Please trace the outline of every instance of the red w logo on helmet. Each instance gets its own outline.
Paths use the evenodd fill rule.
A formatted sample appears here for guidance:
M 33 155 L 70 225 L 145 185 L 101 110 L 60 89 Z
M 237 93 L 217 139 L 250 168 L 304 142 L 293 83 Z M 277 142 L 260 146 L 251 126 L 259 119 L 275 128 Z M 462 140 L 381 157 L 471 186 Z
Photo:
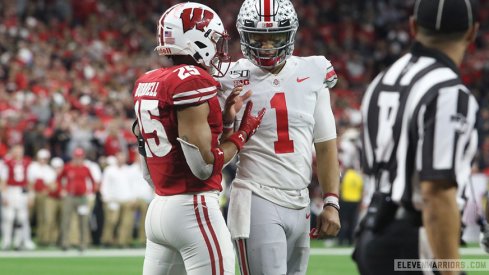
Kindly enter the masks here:
M 204 31 L 204 28 L 207 27 L 210 22 L 213 18 L 214 14 L 210 11 L 208 10 L 204 10 L 200 8 L 196 8 L 192 9 L 184 9 L 181 15 L 181 17 L 183 25 L 183 31 L 184 33 L 191 29 L 196 28 L 197 30 Z

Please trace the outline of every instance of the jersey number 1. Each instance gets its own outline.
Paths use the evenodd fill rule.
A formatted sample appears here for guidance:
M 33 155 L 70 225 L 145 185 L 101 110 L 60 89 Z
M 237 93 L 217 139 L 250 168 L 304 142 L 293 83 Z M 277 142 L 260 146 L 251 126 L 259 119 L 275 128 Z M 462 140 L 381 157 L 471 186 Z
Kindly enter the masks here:
M 270 102 L 272 108 L 276 109 L 277 133 L 278 139 L 274 143 L 275 154 L 290 153 L 294 152 L 294 145 L 293 140 L 290 139 L 289 135 L 288 114 L 286 102 L 284 93 L 276 93 L 272 98 Z

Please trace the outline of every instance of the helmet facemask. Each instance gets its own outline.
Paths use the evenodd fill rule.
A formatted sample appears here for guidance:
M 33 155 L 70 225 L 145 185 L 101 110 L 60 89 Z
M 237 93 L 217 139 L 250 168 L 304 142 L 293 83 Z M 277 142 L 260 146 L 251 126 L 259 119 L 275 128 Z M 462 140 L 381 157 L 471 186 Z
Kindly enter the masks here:
M 212 31 L 209 35 L 210 40 L 215 44 L 216 52 L 214 56 L 210 61 L 209 65 L 206 66 L 214 77 L 223 77 L 227 72 L 230 66 L 230 61 L 231 59 L 228 53 L 228 42 L 230 38 L 226 31 L 222 33 L 216 31 Z
M 260 30 L 259 29 L 249 30 L 246 28 L 242 28 L 240 32 L 241 42 L 244 55 L 255 64 L 260 67 L 268 69 L 271 69 L 284 63 L 289 56 L 291 55 L 294 48 L 294 41 L 296 30 L 289 28 Z

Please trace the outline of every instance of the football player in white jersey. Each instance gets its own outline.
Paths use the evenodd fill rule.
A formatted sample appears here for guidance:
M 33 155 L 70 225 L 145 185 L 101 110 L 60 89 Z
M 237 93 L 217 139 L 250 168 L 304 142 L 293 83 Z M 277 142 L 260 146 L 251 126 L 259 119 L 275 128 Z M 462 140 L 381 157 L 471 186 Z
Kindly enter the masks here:
M 229 104 L 239 103 L 234 100 L 225 100 L 230 95 L 239 100 L 235 95 L 246 90 L 252 90 L 251 98 L 256 109 L 267 108 L 262 123 L 255 135 L 240 151 L 236 177 L 232 184 L 228 223 L 235 246 L 242 274 L 306 274 L 310 244 L 310 218 L 308 186 L 311 181 L 312 171 L 313 143 L 316 151 L 319 181 L 324 195 L 325 205 L 318 219 L 318 227 L 311 231 L 313 237 L 335 236 L 340 229 L 338 197 L 339 175 L 337 154 L 335 121 L 331 110 L 329 88 L 335 85 L 337 78 L 330 62 L 323 56 L 300 57 L 292 55 L 298 23 L 297 15 L 290 0 L 244 0 L 237 19 L 237 26 L 240 36 L 241 49 L 245 57 L 234 63 L 225 77 L 219 79 L 223 91 L 220 96 L 221 107 L 229 110 Z M 243 111 L 224 113 L 225 134 L 230 134 L 239 124 Z

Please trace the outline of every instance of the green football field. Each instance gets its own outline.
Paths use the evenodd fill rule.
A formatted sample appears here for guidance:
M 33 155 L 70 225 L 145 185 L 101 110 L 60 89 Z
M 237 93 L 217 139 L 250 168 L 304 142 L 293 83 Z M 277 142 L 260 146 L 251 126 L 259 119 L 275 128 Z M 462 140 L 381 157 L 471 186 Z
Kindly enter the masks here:
M 79 256 L 75 250 L 65 254 L 56 251 L 16 252 L 8 256 L 4 252 L 0 252 L 0 275 L 108 275 L 130 275 L 141 274 L 143 261 L 143 250 L 136 250 L 137 255 L 125 256 L 123 250 L 120 256 L 114 257 L 109 255 L 118 252 L 113 250 L 97 250 L 90 252 L 86 252 L 85 255 Z M 313 248 L 311 254 L 307 275 L 344 274 L 358 274 L 355 266 L 350 256 L 351 249 L 347 248 L 324 248 L 322 242 L 317 242 L 312 244 Z M 481 253 L 478 252 L 463 256 L 464 258 L 477 259 L 488 259 L 488 256 Z M 468 274 L 489 274 L 487 271 L 485 273 L 481 272 L 471 272 Z M 238 267 L 235 274 L 239 274 Z M 54 254 L 47 255 L 51 252 Z M 90 256 L 91 252 L 94 256 Z
M 143 257 L 101 257 L 97 258 L 89 257 L 81 258 L 0 258 L 0 274 L 5 275 L 88 275 L 96 274 L 113 275 L 128 275 L 141 274 Z M 308 274 L 314 275 L 327 274 L 357 274 L 355 267 L 348 256 L 311 256 Z M 238 268 L 235 274 L 239 274 Z

